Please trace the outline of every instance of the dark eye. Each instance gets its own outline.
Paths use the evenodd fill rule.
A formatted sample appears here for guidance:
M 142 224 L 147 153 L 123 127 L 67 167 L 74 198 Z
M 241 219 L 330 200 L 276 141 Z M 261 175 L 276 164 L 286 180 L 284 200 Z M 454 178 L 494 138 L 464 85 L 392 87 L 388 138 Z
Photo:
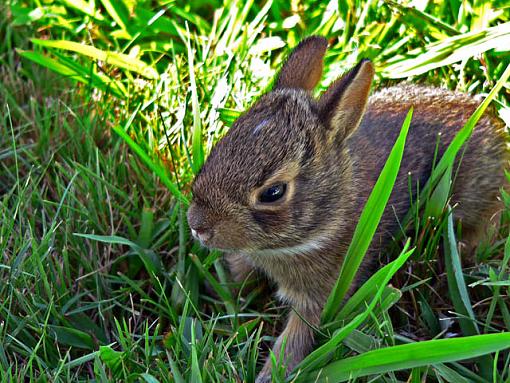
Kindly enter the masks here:
M 259 198 L 260 202 L 267 203 L 271 203 L 276 201 L 283 197 L 286 191 L 287 185 L 284 183 L 280 183 L 271 186 L 263 191 L 260 195 Z

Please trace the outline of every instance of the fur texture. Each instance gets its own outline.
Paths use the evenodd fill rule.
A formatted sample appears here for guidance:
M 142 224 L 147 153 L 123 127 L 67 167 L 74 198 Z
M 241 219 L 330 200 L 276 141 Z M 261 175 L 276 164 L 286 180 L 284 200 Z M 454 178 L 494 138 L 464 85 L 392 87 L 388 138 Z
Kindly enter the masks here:
M 246 276 L 252 267 L 261 270 L 277 283 L 279 297 L 290 303 L 299 314 L 292 312 L 285 329 L 275 344 L 274 351 L 278 356 L 282 342 L 286 338 L 285 360 L 290 371 L 313 348 L 313 331 L 300 319 L 300 315 L 313 325 L 318 325 L 322 307 L 337 277 L 342 259 L 349 244 L 360 214 L 396 139 L 408 109 L 414 106 L 414 114 L 399 175 L 375 237 L 362 267 L 365 276 L 371 273 L 373 263 L 398 229 L 397 220 L 403 218 L 416 194 L 418 184 L 423 186 L 430 175 L 439 136 L 439 157 L 479 103 L 466 95 L 445 90 L 409 85 L 398 86 L 382 90 L 367 98 L 374 71 L 370 62 L 364 61 L 332 85 L 318 101 L 308 93 L 319 82 L 326 43 L 324 39 L 314 37 L 301 42 L 282 69 L 274 90 L 264 96 L 236 121 L 230 130 L 212 151 L 193 185 L 193 200 L 188 213 L 189 225 L 205 246 L 226 251 L 234 272 Z M 497 209 L 498 188 L 504 183 L 503 169 L 508 159 L 502 121 L 486 113 L 479 122 L 465 151 L 453 189 L 453 202 L 458 205 L 453 215 L 463 223 L 465 231 L 476 234 Z M 260 203 L 259 193 L 278 182 L 286 185 L 285 196 L 273 203 Z M 270 381 L 271 361 L 267 361 L 257 381 Z M 409 195 L 409 174 L 412 188 Z

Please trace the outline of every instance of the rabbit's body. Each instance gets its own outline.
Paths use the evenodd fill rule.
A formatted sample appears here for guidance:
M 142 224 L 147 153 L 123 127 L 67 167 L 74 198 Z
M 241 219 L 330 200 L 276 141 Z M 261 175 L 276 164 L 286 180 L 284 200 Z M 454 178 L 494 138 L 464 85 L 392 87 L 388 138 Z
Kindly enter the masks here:
M 316 101 L 308 92 L 320 79 L 325 40 L 311 37 L 299 45 L 281 71 L 274 90 L 263 97 L 235 123 L 228 133 L 214 148 L 193 185 L 194 199 L 187 216 L 193 233 L 205 246 L 227 250 L 235 277 L 241 278 L 251 266 L 260 269 L 278 284 L 278 295 L 290 303 L 299 314 L 291 312 L 287 326 L 273 348 L 277 355 L 286 337 L 285 359 L 290 370 L 312 350 L 314 333 L 301 317 L 313 325 L 318 325 L 321 311 L 335 281 L 361 212 L 397 137 L 407 112 L 412 105 L 414 113 L 399 174 L 378 230 L 362 266 L 365 276 L 370 274 L 374 261 L 399 229 L 399 222 L 408 211 L 411 201 L 416 199 L 417 183 L 423 188 L 431 172 L 438 142 L 438 159 L 478 105 L 471 97 L 449 91 L 408 85 L 389 88 L 376 93 L 368 100 L 373 71 L 371 64 L 365 61 L 335 83 Z M 474 234 L 497 209 L 497 197 L 503 178 L 506 150 L 501 121 L 485 115 L 479 122 L 464 154 L 453 190 L 452 201 L 458 205 L 453 216 L 461 219 L 466 230 Z M 268 360 L 257 381 L 269 381 L 271 364 Z
M 328 177 L 340 179 L 339 183 L 323 188 L 329 193 L 324 196 L 328 201 L 316 205 L 325 207 L 327 211 L 316 209 L 302 227 L 304 231 L 318 233 L 306 236 L 307 241 L 295 241 L 295 246 L 280 246 L 274 249 L 240 252 L 239 256 L 263 271 L 278 283 L 280 296 L 297 306 L 301 300 L 307 305 L 312 301 L 322 306 L 336 279 L 342 257 L 350 243 L 357 221 L 396 140 L 408 110 L 413 105 L 414 112 L 399 173 L 370 250 L 373 256 L 367 256 L 363 271 L 366 277 L 373 271 L 369 264 L 376 260 L 377 253 L 385 248 L 396 233 L 401 229 L 399 225 L 410 208 L 411 202 L 417 199 L 418 184 L 423 187 L 430 176 L 435 158 L 437 162 L 458 131 L 462 128 L 479 104 L 475 99 L 464 94 L 442 89 L 410 85 L 382 89 L 369 98 L 367 108 L 359 127 L 347 140 L 348 156 L 341 152 L 347 148 L 339 145 L 337 154 L 329 153 L 327 169 L 348 177 Z M 452 196 L 452 204 L 455 208 L 455 218 L 462 221 L 465 241 L 477 240 L 469 236 L 478 233 L 498 207 L 499 188 L 504 184 L 504 160 L 507 156 L 503 134 L 504 124 L 498 119 L 486 114 L 478 123 L 462 156 L 460 168 L 453 169 L 454 182 Z M 337 223 L 332 213 L 342 210 L 343 222 Z M 331 195 L 338 195 L 337 204 L 332 206 Z
M 411 203 L 417 199 L 417 186 L 423 187 L 429 179 L 435 159 L 437 163 L 450 143 L 481 102 L 465 94 L 442 89 L 412 85 L 404 85 L 383 89 L 371 96 L 359 128 L 348 138 L 348 145 L 351 155 L 355 184 L 360 185 L 356 193 L 356 214 L 359 215 L 378 177 L 396 139 L 409 107 L 414 107 L 413 116 L 399 173 L 386 209 L 378 229 L 379 237 L 375 238 L 384 246 L 392 236 L 400 229 L 399 224 L 407 213 Z M 470 243 L 476 240 L 481 228 L 487 225 L 488 219 L 497 211 L 499 190 L 504 184 L 504 167 L 508 158 L 503 122 L 487 113 L 479 121 L 464 150 L 460 151 L 452 176 L 454 180 L 451 204 L 454 208 L 454 218 L 462 221 L 463 241 Z M 379 247 L 374 243 L 372 248 Z

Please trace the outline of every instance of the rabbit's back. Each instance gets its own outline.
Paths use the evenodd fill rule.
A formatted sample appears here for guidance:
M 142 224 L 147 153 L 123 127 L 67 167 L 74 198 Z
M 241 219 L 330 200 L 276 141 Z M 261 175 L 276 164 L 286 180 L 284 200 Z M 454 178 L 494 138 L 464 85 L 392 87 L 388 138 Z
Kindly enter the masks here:
M 436 164 L 457 133 L 461 129 L 481 102 L 465 94 L 442 89 L 410 85 L 387 88 L 375 93 L 369 100 L 366 112 L 359 128 L 349 139 L 348 146 L 352 156 L 356 186 L 359 193 L 357 200 L 357 210 L 361 211 L 375 183 L 397 137 L 408 110 L 412 106 L 414 111 L 399 174 L 379 228 L 379 233 L 387 239 L 398 230 L 398 221 L 402 219 L 409 209 L 411 202 L 416 200 L 417 191 L 425 185 L 430 176 L 436 155 Z M 506 138 L 502 121 L 486 113 L 478 123 L 469 141 L 465 151 L 460 153 L 463 161 L 453 169 L 455 180 L 452 196 L 452 203 L 457 205 L 454 214 L 455 218 L 462 220 L 464 232 L 477 232 L 478 226 L 486 224 L 488 218 L 496 212 L 499 189 L 504 183 L 504 168 L 507 162 Z

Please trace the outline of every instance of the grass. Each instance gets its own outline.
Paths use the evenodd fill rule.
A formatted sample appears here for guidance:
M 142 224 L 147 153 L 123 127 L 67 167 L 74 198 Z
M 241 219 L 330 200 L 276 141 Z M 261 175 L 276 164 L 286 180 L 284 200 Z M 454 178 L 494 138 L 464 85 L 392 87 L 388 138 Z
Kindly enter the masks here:
M 287 51 L 305 35 L 322 34 L 331 40 L 321 89 L 362 57 L 372 58 L 377 68 L 377 87 L 407 79 L 483 95 L 492 91 L 510 63 L 510 9 L 505 1 L 466 1 L 398 3 L 390 1 L 337 1 L 228 2 L 62 1 L 11 0 L 0 7 L 0 105 L 0 375 L 3 381 L 73 381 L 95 379 L 101 381 L 253 381 L 285 311 L 264 286 L 234 286 L 216 252 L 209 253 L 190 240 L 185 217 L 190 183 L 211 148 L 237 116 L 267 88 Z M 357 381 L 510 382 L 508 339 L 496 333 L 509 332 L 510 196 L 501 192 L 506 207 L 486 242 L 479 245 L 473 265 L 468 265 L 454 243 L 459 230 L 452 225 L 445 197 L 433 192 L 426 207 L 438 217 L 433 223 L 426 216 L 410 217 L 417 225 L 412 237 L 395 243 L 395 261 L 382 270 L 338 314 L 342 320 L 328 323 L 320 330 L 318 349 L 303 364 L 307 369 L 293 379 L 307 382 L 307 375 Z M 505 80 L 492 105 L 509 126 L 510 83 Z M 389 363 L 392 354 L 405 357 Z M 437 256 L 444 249 L 445 261 Z

